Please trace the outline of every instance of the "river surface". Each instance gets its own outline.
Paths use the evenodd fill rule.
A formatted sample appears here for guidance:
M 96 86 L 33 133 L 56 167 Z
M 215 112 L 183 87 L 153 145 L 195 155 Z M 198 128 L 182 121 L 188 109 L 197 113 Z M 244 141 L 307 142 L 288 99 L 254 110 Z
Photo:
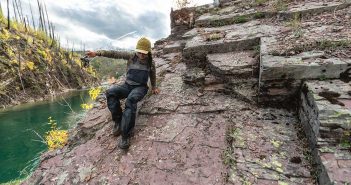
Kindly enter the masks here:
M 74 126 L 79 119 L 86 113 L 80 106 L 83 103 L 90 101 L 87 91 L 77 91 L 75 92 L 71 92 L 51 100 L 38 103 L 25 104 L 0 111 L 0 183 L 6 182 L 12 180 L 25 177 L 32 170 L 37 166 L 39 154 L 42 152 L 47 150 L 47 146 L 43 143 L 40 137 L 44 137 L 45 133 L 50 130 L 50 125 L 48 125 L 48 119 L 50 116 L 56 121 L 59 128 L 62 129 L 68 129 Z

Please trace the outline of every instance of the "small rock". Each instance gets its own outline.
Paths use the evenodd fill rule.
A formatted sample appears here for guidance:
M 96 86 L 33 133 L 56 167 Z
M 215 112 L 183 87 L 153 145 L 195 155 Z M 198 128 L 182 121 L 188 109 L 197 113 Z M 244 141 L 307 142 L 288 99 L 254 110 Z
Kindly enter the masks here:
M 199 97 L 203 96 L 204 94 L 200 92 L 198 92 L 197 95 Z
M 332 32 L 338 32 L 342 31 L 343 27 L 341 26 L 337 26 L 339 27 L 334 27 L 332 28 Z

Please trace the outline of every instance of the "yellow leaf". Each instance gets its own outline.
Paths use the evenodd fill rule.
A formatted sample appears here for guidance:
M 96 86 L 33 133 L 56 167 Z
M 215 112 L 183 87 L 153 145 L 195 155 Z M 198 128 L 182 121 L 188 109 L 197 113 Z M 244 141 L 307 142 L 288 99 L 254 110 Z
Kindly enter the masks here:
M 32 71 L 34 68 L 35 70 L 35 64 L 34 63 L 29 61 L 29 62 L 26 63 L 27 68 Z

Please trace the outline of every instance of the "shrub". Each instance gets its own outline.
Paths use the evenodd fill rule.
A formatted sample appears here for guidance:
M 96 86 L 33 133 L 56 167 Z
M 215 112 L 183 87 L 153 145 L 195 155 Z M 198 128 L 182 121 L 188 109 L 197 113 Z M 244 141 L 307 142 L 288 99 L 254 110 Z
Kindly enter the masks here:
M 54 150 L 60 148 L 61 148 L 67 143 L 68 139 L 68 132 L 65 130 L 59 130 L 57 127 L 57 122 L 50 117 L 48 118 L 49 122 L 48 124 L 51 125 L 51 130 L 47 132 L 46 133 L 45 140 L 49 150 Z
M 189 4 L 190 6 L 191 0 L 176 0 L 175 2 L 178 9 L 181 9 L 187 7 Z
M 240 23 L 244 23 L 248 21 L 248 20 L 247 16 L 242 15 L 234 18 L 234 23 L 238 23 L 236 24 Z
M 93 88 L 89 90 L 89 95 L 91 99 L 91 100 L 95 101 L 96 99 L 102 91 L 102 88 L 100 87 L 95 87 L 97 88 Z M 84 109 L 88 110 L 92 108 L 93 108 L 93 104 L 83 103 L 85 104 L 81 104 L 81 107 Z

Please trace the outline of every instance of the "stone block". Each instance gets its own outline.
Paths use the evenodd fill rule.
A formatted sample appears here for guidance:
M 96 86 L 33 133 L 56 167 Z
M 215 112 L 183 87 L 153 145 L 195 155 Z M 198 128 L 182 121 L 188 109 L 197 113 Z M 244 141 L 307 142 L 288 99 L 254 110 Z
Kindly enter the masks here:
M 350 2 L 328 2 L 322 1 L 318 2 L 308 2 L 299 4 L 292 6 L 290 6 L 288 10 L 284 12 L 279 12 L 279 16 L 287 19 L 288 18 L 293 18 L 295 14 L 299 14 L 301 16 L 308 16 L 320 14 L 326 12 L 332 12 L 338 9 L 338 10 L 346 8 L 350 6 L 351 4 Z
M 297 80 L 306 79 L 332 79 L 339 78 L 341 74 L 348 70 L 349 66 L 346 60 L 336 58 L 324 59 L 319 58 L 315 58 L 304 59 L 303 57 L 299 56 L 284 57 L 280 56 L 264 55 L 266 56 L 261 56 L 261 70 L 260 75 L 261 81 L 271 80 L 278 79 L 293 79 Z
M 252 9 L 247 11 L 242 12 L 225 14 L 213 14 L 209 13 L 202 15 L 196 20 L 195 21 L 195 26 L 200 27 L 216 27 L 228 25 L 244 23 L 252 20 L 257 19 L 269 17 L 275 15 L 269 12 L 256 12 Z
M 176 41 L 167 45 L 163 48 L 163 52 L 164 54 L 173 53 L 181 52 L 185 46 L 185 41 L 179 40 L 181 41 Z
M 219 76 L 230 75 L 237 77 L 253 77 L 254 69 L 258 66 L 254 51 L 248 50 L 249 51 L 244 51 L 225 53 L 221 53 L 211 54 L 207 55 L 208 64 L 211 71 L 215 74 Z
M 185 47 L 183 51 L 183 56 L 185 59 L 189 59 L 193 57 L 197 57 L 206 56 L 206 54 L 217 53 L 223 53 L 237 51 L 247 50 L 251 49 L 259 44 L 259 38 L 241 39 L 224 41 L 224 38 L 218 40 L 212 41 L 205 41 L 201 36 L 197 36 L 187 42 Z

